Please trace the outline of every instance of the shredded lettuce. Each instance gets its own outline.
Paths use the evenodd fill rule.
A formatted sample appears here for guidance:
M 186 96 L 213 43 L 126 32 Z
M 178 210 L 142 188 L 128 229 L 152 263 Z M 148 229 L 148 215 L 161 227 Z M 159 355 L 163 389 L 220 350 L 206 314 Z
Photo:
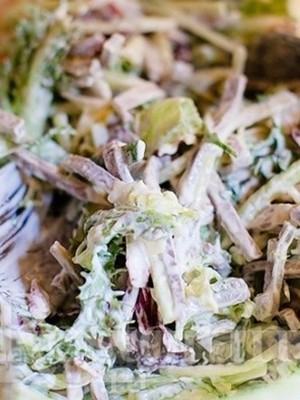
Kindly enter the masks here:
M 293 188 L 296 184 L 300 182 L 300 161 L 294 161 L 287 170 L 276 175 L 264 185 L 251 195 L 242 205 L 239 210 L 239 214 L 245 225 L 247 226 L 254 217 L 281 194 L 289 192 L 289 189 Z
M 16 44 L 12 51 L 10 58 L 8 67 L 3 72 L 1 79 L 4 90 L 2 97 L 4 100 L 3 106 L 8 109 L 14 112 L 25 120 L 27 131 L 29 138 L 39 138 L 44 132 L 46 120 L 50 116 L 54 83 L 58 80 L 61 73 L 61 67 L 60 63 L 68 48 L 67 41 L 67 37 L 64 24 L 60 21 L 53 21 L 51 13 L 41 12 L 36 9 L 32 9 L 30 18 L 25 20 L 21 21 L 17 29 Z
M 248 16 L 257 16 L 274 14 L 277 15 L 287 15 L 288 11 L 288 1 L 284 0 L 272 0 L 268 1 L 254 0 L 242 0 L 240 6 L 243 13 Z
M 19 400 L 26 398 L 34 400 L 66 400 L 66 397 L 62 395 L 55 393 L 46 392 L 37 388 L 36 388 L 32 385 L 27 385 L 21 382 L 18 382 L 14 384 L 13 393 L 14 399 Z

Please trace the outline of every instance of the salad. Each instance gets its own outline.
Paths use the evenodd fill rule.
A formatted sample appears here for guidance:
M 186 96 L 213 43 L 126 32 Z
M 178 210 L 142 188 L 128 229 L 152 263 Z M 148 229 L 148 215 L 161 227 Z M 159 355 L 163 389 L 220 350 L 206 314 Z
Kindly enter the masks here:
M 16 8 L 3 24 L 0 87 L 0 233 L 1 275 L 0 284 L 1 340 L 5 398 L 52 399 L 136 400 L 191 399 L 214 400 L 291 375 L 299 368 L 300 352 L 300 130 L 299 74 L 297 66 L 297 22 L 289 17 L 287 2 L 152 0 L 118 0 L 60 1 L 48 0 L 38 6 Z M 283 68 L 279 63 L 283 58 L 291 61 Z

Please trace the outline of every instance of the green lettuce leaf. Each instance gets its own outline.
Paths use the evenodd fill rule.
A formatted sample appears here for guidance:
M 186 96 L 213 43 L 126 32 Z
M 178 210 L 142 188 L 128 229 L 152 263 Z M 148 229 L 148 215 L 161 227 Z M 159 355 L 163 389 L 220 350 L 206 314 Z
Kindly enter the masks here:
M 196 143 L 198 135 L 202 135 L 203 122 L 192 99 L 186 98 L 168 98 L 168 99 L 157 101 L 144 110 L 138 115 L 139 123 L 139 128 L 141 139 L 145 141 L 146 145 L 146 154 L 150 155 L 157 151 L 159 155 L 176 153 L 176 152 L 181 141 L 189 145 Z
M 53 89 L 55 82 L 59 79 L 61 72 L 60 63 L 68 48 L 68 36 L 63 22 L 59 21 L 53 21 L 51 14 L 34 7 L 29 16 L 21 21 L 16 30 L 16 34 L 15 43 L 9 56 L 9 63 L 3 67 L 0 81 L 2 86 L 1 95 L 2 106 L 23 118 L 24 118 L 29 138 L 36 138 L 42 135 L 44 131 L 46 121 L 49 116 L 51 111 L 50 107 L 53 99 Z
M 267 1 L 255 0 L 242 0 L 240 6 L 242 11 L 245 15 L 250 16 L 260 16 L 264 14 L 267 15 L 273 14 L 278 15 L 287 15 L 288 11 L 288 1 L 284 0 L 271 0 Z

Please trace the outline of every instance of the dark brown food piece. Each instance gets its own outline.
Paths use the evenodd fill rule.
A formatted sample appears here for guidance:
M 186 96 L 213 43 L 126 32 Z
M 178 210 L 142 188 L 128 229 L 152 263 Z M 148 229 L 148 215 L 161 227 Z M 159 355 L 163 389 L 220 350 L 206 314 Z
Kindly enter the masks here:
M 300 63 L 300 38 L 292 35 L 281 33 L 270 33 L 259 36 L 249 47 L 249 52 L 246 67 L 246 74 L 249 80 L 249 87 L 252 89 L 256 89 L 263 90 L 274 84 L 286 83 L 290 86 L 300 86 L 300 71 L 299 67 Z

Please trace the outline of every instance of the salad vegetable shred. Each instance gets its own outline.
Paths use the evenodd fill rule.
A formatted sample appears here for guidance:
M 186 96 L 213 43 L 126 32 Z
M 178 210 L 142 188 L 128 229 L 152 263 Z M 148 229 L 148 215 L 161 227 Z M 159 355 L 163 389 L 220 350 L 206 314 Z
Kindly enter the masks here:
M 196 399 L 214 400 L 285 377 L 298 369 L 300 360 L 300 75 L 292 60 L 298 63 L 299 42 L 297 21 L 288 17 L 289 3 L 284 1 L 111 0 L 63 1 L 46 0 L 35 6 L 16 7 L 2 24 L 0 90 L 0 261 L 1 355 L 8 363 L 1 375 L 5 376 L 5 399 L 131 400 Z

